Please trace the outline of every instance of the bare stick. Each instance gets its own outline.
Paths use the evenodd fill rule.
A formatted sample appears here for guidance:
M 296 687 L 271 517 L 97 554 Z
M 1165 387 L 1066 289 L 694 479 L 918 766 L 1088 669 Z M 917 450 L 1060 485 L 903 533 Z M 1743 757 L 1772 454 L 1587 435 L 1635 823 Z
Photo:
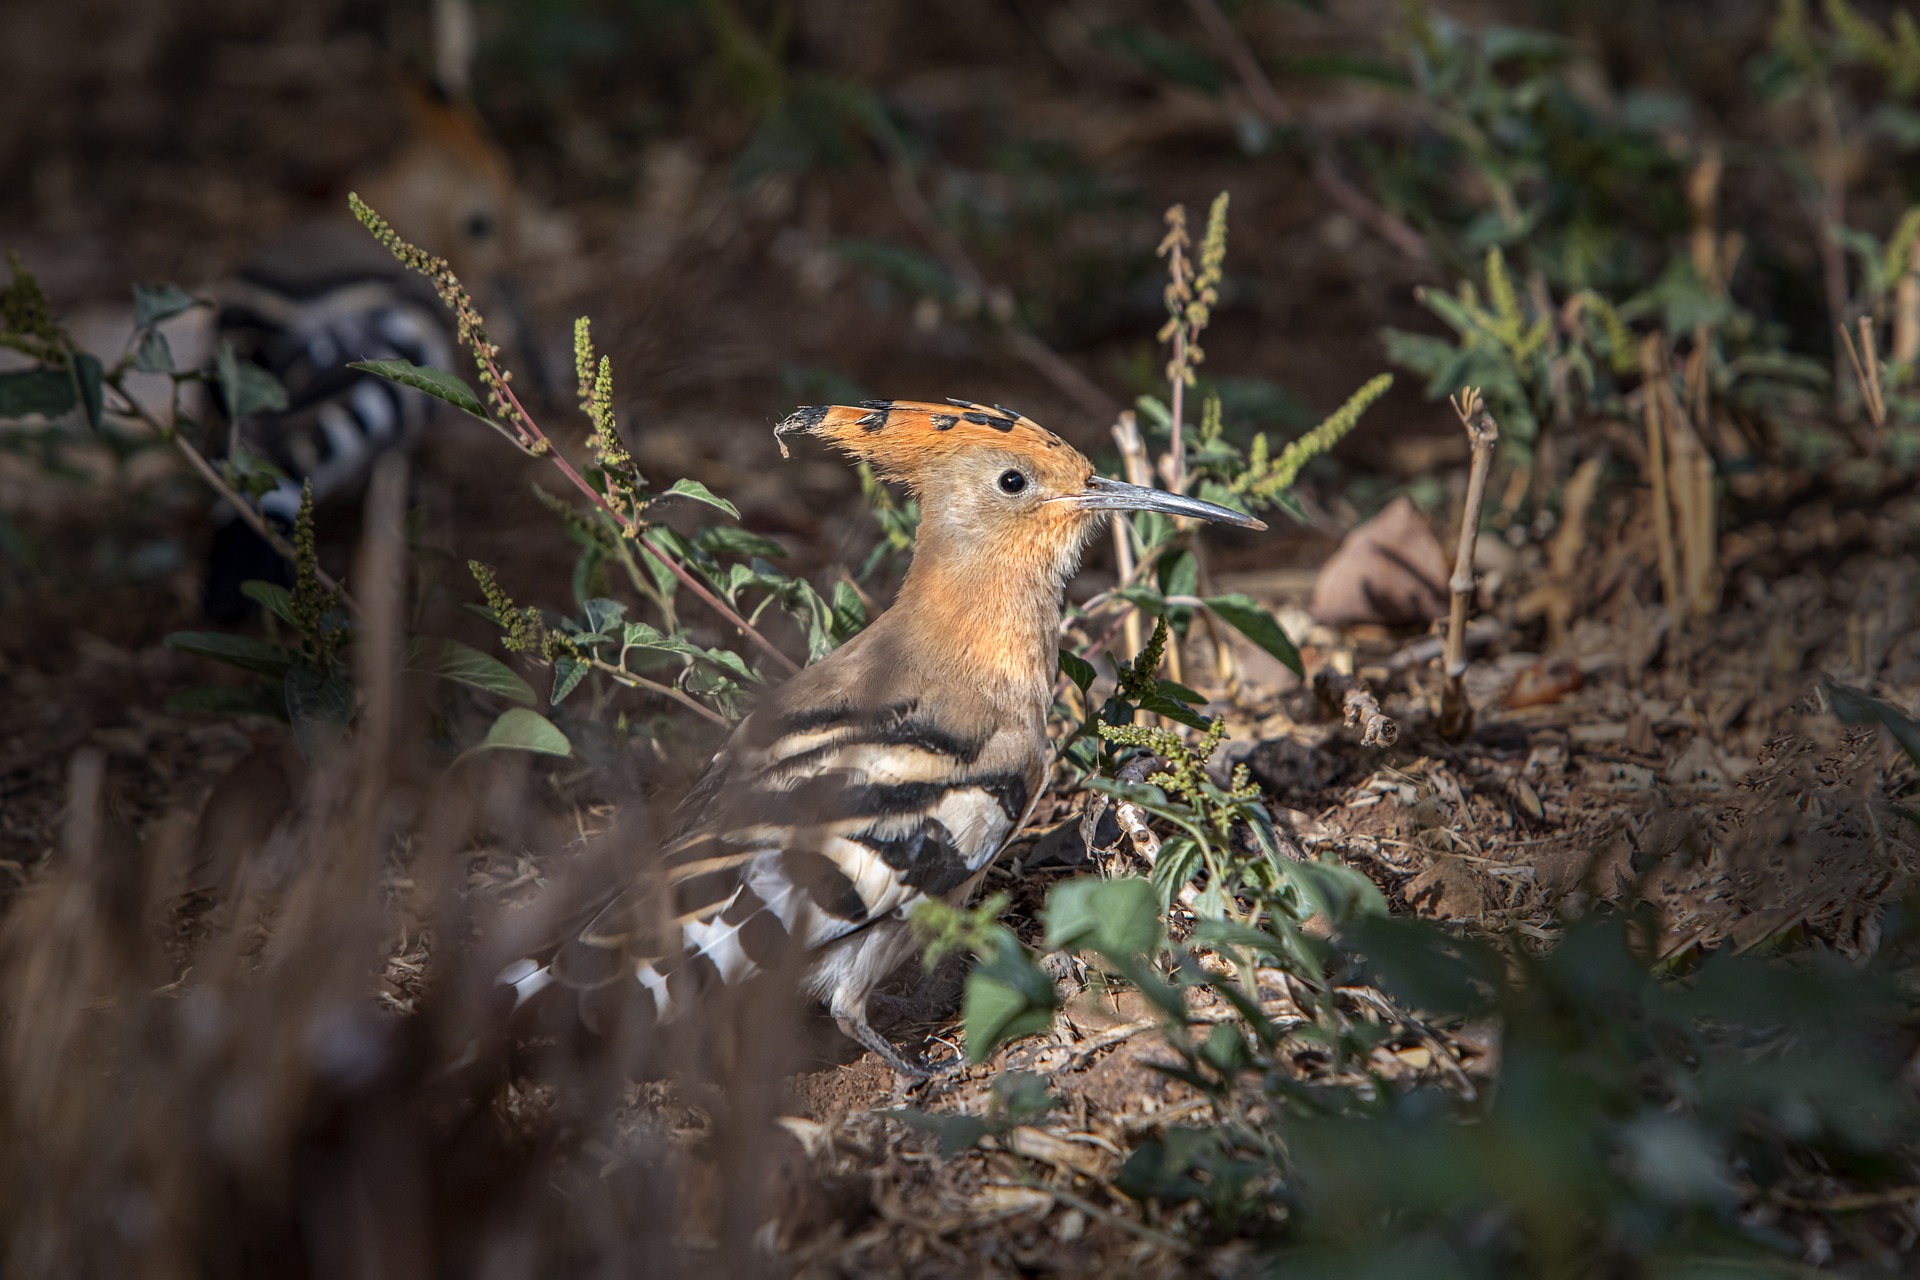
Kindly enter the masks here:
M 1355 677 L 1329 669 L 1322 669 L 1313 676 L 1313 690 L 1322 707 L 1332 714 L 1339 714 L 1347 727 L 1360 729 L 1362 746 L 1391 746 L 1397 741 L 1399 730 L 1397 722 L 1385 714 L 1372 692 Z
M 1920 237 L 1916 237 L 1909 249 L 1907 261 L 1900 275 L 1895 292 L 1893 341 L 1890 357 L 1894 363 L 1912 366 L 1920 357 Z
M 647 679 L 597 657 L 589 657 L 589 663 L 592 668 L 601 672 L 617 683 L 670 698 L 712 722 L 724 728 L 731 728 L 733 723 L 679 688 Z
M 234 508 L 239 518 L 289 564 L 297 558 L 292 546 L 266 522 L 254 506 L 239 495 L 205 456 L 173 426 L 162 422 L 141 402 L 125 390 L 116 374 L 106 379 L 106 384 L 126 402 L 128 411 L 172 443 L 198 474 Z M 316 566 L 317 579 L 326 589 L 338 593 L 341 604 L 357 617 L 360 607 L 335 579 Z
M 1314 180 L 1335 203 L 1409 259 L 1423 266 L 1431 264 L 1431 254 L 1423 238 L 1410 225 L 1379 205 L 1340 174 L 1328 148 L 1322 143 L 1313 156 L 1311 169 Z M 1243 35 L 1214 0 L 1187 0 L 1190 8 L 1229 62 L 1253 106 L 1268 123 L 1277 126 L 1287 123 L 1288 111 Z
M 1145 447 L 1133 412 L 1129 410 L 1120 414 L 1112 429 L 1112 434 L 1120 451 L 1128 483 L 1151 487 L 1152 477 Z M 1119 579 L 1122 584 L 1129 583 L 1137 572 L 1127 520 L 1124 516 L 1116 516 L 1112 523 Z M 1127 604 L 1124 622 L 1128 654 L 1137 654 L 1142 646 L 1140 617 L 1137 609 Z
M 1459 739 L 1471 728 L 1473 713 L 1465 693 L 1464 676 L 1467 666 L 1465 642 L 1468 617 L 1475 589 L 1473 566 L 1485 490 L 1500 432 L 1478 389 L 1469 387 L 1450 401 L 1468 434 L 1471 450 L 1471 466 L 1453 572 L 1450 580 L 1451 600 L 1444 660 L 1444 683 L 1438 727 L 1443 736 Z
M 1886 415 L 1885 405 L 1880 393 L 1880 378 L 1873 321 L 1869 316 L 1861 316 L 1859 320 L 1860 340 L 1858 347 L 1846 326 L 1839 326 L 1839 333 L 1861 389 L 1863 404 L 1877 432 L 1884 426 Z
M 1661 340 L 1658 335 L 1647 335 L 1642 341 L 1640 356 L 1644 402 L 1643 412 L 1647 436 L 1654 522 L 1658 563 L 1664 598 L 1670 617 L 1677 619 L 1681 616 L 1678 562 L 1674 544 L 1671 504 L 1666 465 L 1665 431 L 1662 426 L 1665 398 L 1659 391 L 1667 376 L 1658 352 Z

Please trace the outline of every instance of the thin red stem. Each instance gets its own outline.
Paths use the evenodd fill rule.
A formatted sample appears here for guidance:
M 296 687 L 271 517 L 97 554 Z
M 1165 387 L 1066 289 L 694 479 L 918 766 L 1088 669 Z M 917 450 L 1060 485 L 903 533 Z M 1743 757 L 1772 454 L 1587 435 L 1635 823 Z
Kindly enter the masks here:
M 792 675 L 800 667 L 762 635 L 737 612 L 702 584 L 681 565 L 639 536 L 635 523 L 622 515 L 572 467 L 547 435 L 536 424 L 492 361 L 488 359 L 487 368 L 497 386 L 516 414 L 519 425 L 535 441 L 546 445 L 544 452 L 578 489 L 619 525 L 626 537 L 666 568 L 690 591 L 734 626 L 748 639 Z

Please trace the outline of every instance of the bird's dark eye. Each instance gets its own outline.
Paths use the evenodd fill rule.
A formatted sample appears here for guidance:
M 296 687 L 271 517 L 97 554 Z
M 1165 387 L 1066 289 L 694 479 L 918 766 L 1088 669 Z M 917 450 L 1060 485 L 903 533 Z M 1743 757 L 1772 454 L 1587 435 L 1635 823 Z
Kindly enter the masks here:
M 485 212 L 475 212 L 469 216 L 466 226 L 467 233 L 471 239 L 480 240 L 488 238 L 493 233 L 493 219 Z
M 1010 496 L 1019 494 L 1024 491 L 1028 484 L 1028 479 L 1022 472 L 1016 469 L 1009 469 L 1000 475 L 997 482 L 999 489 L 1004 493 Z

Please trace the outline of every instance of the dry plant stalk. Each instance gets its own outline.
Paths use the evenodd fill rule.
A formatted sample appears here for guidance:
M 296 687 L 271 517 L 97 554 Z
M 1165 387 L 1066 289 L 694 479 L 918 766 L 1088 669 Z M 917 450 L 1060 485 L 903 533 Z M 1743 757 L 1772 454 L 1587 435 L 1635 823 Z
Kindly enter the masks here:
M 1895 293 L 1893 341 L 1890 357 L 1892 362 L 1911 367 L 1920 356 L 1920 237 L 1916 237 L 1909 248 L 1906 266 L 1897 283 Z
M 1884 428 L 1887 414 L 1882 385 L 1882 373 L 1877 351 L 1877 338 L 1872 317 L 1862 316 L 1858 319 L 1859 342 L 1856 346 L 1853 336 L 1843 324 L 1838 330 L 1861 390 L 1863 403 L 1876 432 Z
M 1678 616 L 1680 596 L 1678 560 L 1675 550 L 1664 438 L 1662 399 L 1655 388 L 1666 379 L 1659 354 L 1661 338 L 1657 335 L 1648 335 L 1643 339 L 1640 350 L 1640 362 L 1644 391 L 1643 411 L 1646 431 L 1658 565 L 1666 605 L 1670 614 Z
M 1129 410 L 1121 412 L 1110 431 L 1120 452 L 1127 481 L 1134 485 L 1151 486 L 1152 478 L 1147 452 L 1133 411 Z M 1116 554 L 1116 568 L 1119 583 L 1129 583 L 1137 571 L 1127 518 L 1118 514 L 1110 523 Z M 1143 644 L 1139 610 L 1128 607 L 1124 624 L 1127 650 L 1129 654 L 1139 653 Z
M 1473 715 L 1463 684 L 1466 667 L 1466 629 L 1475 586 L 1473 566 L 1483 504 L 1499 430 L 1478 389 L 1470 387 L 1449 400 L 1468 435 L 1471 449 L 1471 465 L 1454 565 L 1450 581 L 1451 601 L 1443 661 L 1445 674 L 1438 725 L 1441 735 L 1458 740 L 1471 728 Z
M 1361 730 L 1361 745 L 1387 747 L 1398 741 L 1398 723 L 1384 712 L 1374 694 L 1356 676 L 1330 668 L 1323 668 L 1313 674 L 1312 687 L 1317 700 L 1327 713 L 1339 715 L 1346 726 Z
M 1669 613 L 1676 621 L 1710 615 L 1717 605 L 1717 504 L 1714 463 L 1694 422 L 1690 421 L 1675 392 L 1664 356 L 1664 335 L 1649 335 L 1642 343 L 1640 355 L 1656 537 L 1663 590 Z M 1695 362 L 1691 377 L 1704 381 L 1704 361 Z

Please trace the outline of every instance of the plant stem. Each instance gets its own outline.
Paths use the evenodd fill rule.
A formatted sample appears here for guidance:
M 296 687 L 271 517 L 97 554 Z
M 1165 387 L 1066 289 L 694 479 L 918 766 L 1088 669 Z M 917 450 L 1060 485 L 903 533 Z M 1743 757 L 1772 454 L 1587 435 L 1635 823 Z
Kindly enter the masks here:
M 1472 458 L 1466 497 L 1450 587 L 1452 594 L 1444 659 L 1445 681 L 1438 727 L 1443 736 L 1458 740 L 1472 725 L 1472 709 L 1466 698 L 1463 676 L 1466 670 L 1465 635 L 1475 584 L 1473 564 L 1486 486 L 1499 431 L 1477 388 L 1466 388 L 1452 404 L 1469 436 Z
M 723 728 L 732 728 L 732 722 L 679 688 L 647 679 L 597 657 L 589 656 L 590 666 L 608 676 L 616 682 L 631 688 L 648 691 L 670 698 Z
M 791 674 L 801 669 L 732 608 L 702 584 L 685 568 L 639 536 L 639 522 L 622 515 L 578 473 L 526 411 L 508 382 L 491 359 L 486 359 L 487 369 L 517 417 L 517 425 L 583 494 L 617 523 L 627 538 L 664 566 L 690 591 L 735 627 L 738 631 Z
M 1665 399 L 1660 393 L 1659 384 L 1666 376 L 1659 357 L 1659 337 L 1649 334 L 1641 344 L 1640 357 L 1644 402 L 1643 411 L 1648 443 L 1650 480 L 1653 488 L 1652 501 L 1658 562 L 1665 602 L 1671 618 L 1677 622 L 1681 616 L 1678 562 L 1675 550 L 1666 456 L 1665 432 L 1662 425 Z
M 296 559 L 293 547 L 263 519 L 255 507 L 238 494 L 206 457 L 173 426 L 162 422 L 122 385 L 123 370 L 108 376 L 104 381 L 126 404 L 128 411 L 172 443 L 198 474 L 235 509 L 237 516 L 257 534 L 280 556 L 290 564 Z M 341 604 L 357 617 L 360 612 L 357 603 L 335 579 L 316 566 L 317 579 L 327 589 L 338 593 Z

